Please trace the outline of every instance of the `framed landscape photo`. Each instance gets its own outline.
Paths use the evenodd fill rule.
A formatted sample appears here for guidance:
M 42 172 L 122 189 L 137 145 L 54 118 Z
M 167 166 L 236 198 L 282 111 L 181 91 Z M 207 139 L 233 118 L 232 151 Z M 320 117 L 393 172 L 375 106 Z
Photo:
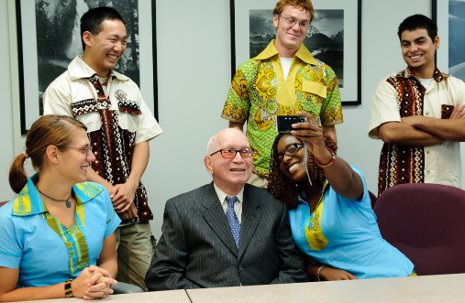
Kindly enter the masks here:
M 465 81 L 465 53 L 463 50 L 465 43 L 465 0 L 433 0 L 432 5 L 433 11 L 433 18 L 438 27 L 438 35 L 440 39 L 440 45 L 437 54 L 437 66 L 442 72 L 446 72 L 464 81 Z
M 361 0 L 312 0 L 315 12 L 306 37 L 304 43 L 314 57 L 328 64 L 335 72 L 338 78 L 342 105 L 361 105 Z M 230 0 L 231 24 L 231 72 L 233 76 L 239 65 L 249 59 L 259 54 L 275 36 L 275 29 L 272 22 L 272 13 L 277 0 Z
M 126 24 L 128 47 L 119 62 L 116 70 L 128 76 L 140 86 L 144 99 L 158 119 L 156 57 L 155 0 L 16 0 L 16 12 L 18 43 L 18 50 L 21 133 L 25 134 L 32 124 L 43 112 L 42 94 L 51 82 L 67 69 L 68 64 L 72 61 L 75 56 L 82 54 L 83 50 L 80 32 L 80 18 L 89 9 L 97 6 L 106 5 L 114 7 L 122 16 Z

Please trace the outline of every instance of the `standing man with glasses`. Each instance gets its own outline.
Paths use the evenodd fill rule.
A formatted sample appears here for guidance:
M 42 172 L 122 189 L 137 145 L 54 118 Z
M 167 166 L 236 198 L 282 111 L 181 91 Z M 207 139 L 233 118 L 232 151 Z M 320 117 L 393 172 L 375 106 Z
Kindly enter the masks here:
M 58 114 L 72 116 L 86 125 L 88 134 L 96 160 L 88 171 L 88 180 L 101 184 L 108 190 L 115 210 L 123 221 L 116 231 L 118 263 L 118 280 L 137 285 L 145 289 L 144 279 L 153 251 L 154 242 L 149 223 L 153 216 L 148 204 L 147 193 L 141 182 L 141 178 L 147 166 L 150 152 L 148 141 L 161 134 L 162 130 L 142 98 L 139 88 L 131 79 L 115 71 L 114 68 L 126 49 L 127 37 L 125 24 L 119 12 L 109 7 L 99 7 L 88 10 L 81 18 L 81 35 L 84 52 L 82 56 L 74 58 L 67 70 L 50 84 L 43 96 L 45 114 Z
M 308 280 L 302 258 L 296 248 L 292 239 L 286 207 L 265 190 L 246 183 L 252 171 L 252 151 L 245 135 L 237 129 L 227 128 L 214 135 L 208 142 L 207 154 L 204 158 L 205 167 L 212 176 L 214 182 L 168 200 L 165 207 L 162 235 L 157 245 L 150 269 L 145 279 L 147 287 L 152 290 L 182 289 L 299 282 Z
M 276 36 L 260 54 L 240 65 L 235 75 L 222 112 L 222 117 L 229 120 L 229 126 L 242 130 L 247 120 L 247 135 L 254 153 L 254 163 L 253 174 L 248 182 L 260 187 L 266 187 L 269 172 L 271 147 L 276 135 L 276 115 L 294 115 L 298 112 L 306 112 L 316 118 L 320 118 L 321 123 L 327 135 L 336 141 L 336 132 L 335 125 L 343 122 L 341 102 L 337 78 L 334 72 L 328 65 L 312 56 L 310 52 L 303 44 L 313 17 L 314 11 L 311 0 L 278 0 L 273 13 L 273 23 L 276 30 Z

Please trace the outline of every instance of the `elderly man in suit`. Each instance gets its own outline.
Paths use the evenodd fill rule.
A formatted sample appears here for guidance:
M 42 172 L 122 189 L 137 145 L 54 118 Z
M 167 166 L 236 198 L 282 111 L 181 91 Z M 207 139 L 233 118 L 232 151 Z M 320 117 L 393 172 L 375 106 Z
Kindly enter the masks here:
M 207 155 L 203 158 L 206 168 L 213 178 L 213 182 L 168 200 L 165 206 L 162 235 L 158 243 L 148 272 L 145 279 L 147 287 L 152 290 L 180 289 L 299 282 L 307 280 L 302 257 L 295 247 L 290 230 L 286 207 L 265 190 L 246 183 L 252 171 L 252 151 L 245 135 L 237 129 L 229 128 L 216 133 L 208 142 Z

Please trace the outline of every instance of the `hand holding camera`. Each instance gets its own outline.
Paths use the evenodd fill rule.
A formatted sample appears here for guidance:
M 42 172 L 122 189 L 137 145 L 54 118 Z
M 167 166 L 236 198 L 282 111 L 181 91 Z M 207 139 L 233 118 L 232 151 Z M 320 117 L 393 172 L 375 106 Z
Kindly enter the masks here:
M 309 142 L 311 146 L 317 146 L 320 148 L 325 149 L 324 130 L 321 124 L 319 117 L 314 117 L 309 114 L 305 112 L 298 112 L 296 116 L 277 116 L 277 127 L 279 133 L 289 133 L 297 137 L 303 142 Z

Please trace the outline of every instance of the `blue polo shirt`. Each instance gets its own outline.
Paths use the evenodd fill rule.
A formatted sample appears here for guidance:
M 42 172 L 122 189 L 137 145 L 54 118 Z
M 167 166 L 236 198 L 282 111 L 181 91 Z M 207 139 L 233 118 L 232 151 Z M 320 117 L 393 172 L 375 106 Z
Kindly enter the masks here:
M 29 178 L 26 185 L 15 199 L 0 207 L 0 266 L 19 269 L 19 276 L 17 287 L 32 287 L 53 285 L 78 276 L 83 269 L 91 265 L 96 265 L 102 249 L 104 239 L 113 233 L 121 221 L 114 210 L 108 193 L 101 185 L 91 182 L 85 182 L 74 185 L 72 189 L 77 201 L 76 206 L 75 223 L 68 229 L 49 213 L 35 186 L 39 177 L 35 175 Z
M 329 184 L 325 182 L 323 193 L 316 210 L 311 213 L 308 203 L 302 199 L 298 207 L 289 211 L 289 216 L 293 237 L 300 250 L 317 262 L 335 268 L 344 270 L 359 278 L 403 277 L 412 274 L 414 268 L 412 262 L 396 248 L 382 238 L 377 222 L 377 218 L 373 211 L 365 179 L 361 171 L 354 167 L 354 171 L 362 178 L 364 189 L 363 196 L 360 201 L 350 200 L 336 193 Z

